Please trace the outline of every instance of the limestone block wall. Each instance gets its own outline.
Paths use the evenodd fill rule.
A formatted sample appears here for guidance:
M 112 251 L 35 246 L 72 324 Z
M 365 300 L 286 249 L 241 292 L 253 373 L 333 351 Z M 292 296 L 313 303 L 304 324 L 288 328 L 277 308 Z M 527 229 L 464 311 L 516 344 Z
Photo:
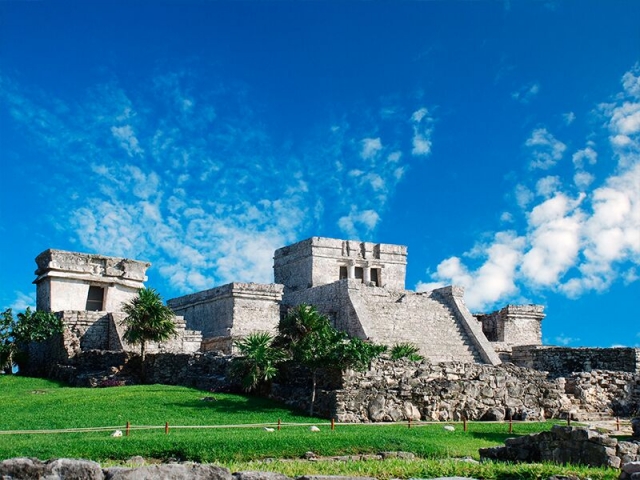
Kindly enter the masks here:
M 186 323 L 183 317 L 177 316 L 174 318 L 176 330 L 176 335 L 163 342 L 147 342 L 145 348 L 147 353 L 191 353 L 199 351 L 202 343 L 202 336 L 201 332 L 192 330 L 186 328 Z M 125 318 L 124 312 L 117 312 L 109 315 L 108 347 L 106 349 L 114 351 L 122 351 L 136 353 L 140 353 L 140 346 L 130 344 L 123 340 L 124 328 L 121 321 Z
M 579 464 L 600 467 L 620 468 L 623 463 L 635 462 L 639 459 L 637 443 L 622 441 L 583 427 L 576 427 L 555 425 L 548 431 L 507 439 L 504 446 L 481 448 L 479 452 L 481 461 L 488 460 L 494 460 L 516 462 L 545 462 L 561 464 Z
M 333 326 L 348 333 L 352 336 L 364 339 L 369 337 L 363 330 L 356 313 L 350 301 L 349 292 L 350 285 L 355 286 L 355 281 L 344 279 L 330 284 L 320 286 L 313 288 L 290 292 L 286 294 L 283 300 L 282 313 L 284 316 L 289 308 L 303 303 L 312 305 L 318 309 L 318 311 L 329 317 Z
M 502 420 L 512 415 L 514 419 L 541 420 L 545 418 L 566 417 L 569 413 L 575 418 L 586 420 L 604 415 L 629 416 L 640 409 L 640 374 L 627 372 L 597 371 L 575 373 L 568 377 L 550 378 L 543 372 L 506 364 L 497 366 L 453 363 L 433 364 L 379 359 L 373 363 L 372 369 L 366 372 L 348 372 L 343 377 L 340 388 L 332 392 L 335 399 L 335 409 L 332 413 L 336 420 L 350 422 L 424 420 L 455 421 L 464 417 L 470 420 Z
M 498 342 L 503 345 L 503 350 L 514 345 L 541 345 L 541 322 L 544 317 L 543 306 L 539 305 L 508 305 L 500 310 L 487 314 L 478 314 L 474 316 L 482 323 L 482 329 L 487 339 L 493 342 Z
M 90 286 L 101 289 L 101 300 L 96 310 L 110 312 L 119 311 L 123 302 L 128 301 L 136 295 L 146 279 L 145 273 L 150 263 L 115 257 L 80 253 L 49 249 L 41 253 L 36 259 L 37 266 L 35 283 L 37 298 L 37 309 L 52 312 L 67 310 L 86 310 Z
M 419 347 L 421 353 L 433 362 L 454 361 L 497 364 L 501 362 L 481 331 L 478 323 L 462 303 L 457 304 L 451 288 L 428 293 L 419 293 L 403 290 L 397 291 L 363 284 L 355 280 L 345 279 L 331 284 L 285 294 L 285 307 L 305 303 L 313 305 L 330 318 L 334 326 L 356 337 L 391 346 L 397 343 L 409 342 Z M 462 295 L 462 291 L 455 290 L 455 295 Z
M 539 370 L 548 371 L 551 377 L 569 376 L 573 372 L 589 372 L 593 370 L 605 370 L 640 373 L 640 349 L 623 347 L 611 348 L 575 348 L 537 345 L 539 346 L 520 346 L 512 348 L 512 362 L 518 365 Z
M 277 250 L 274 256 L 274 274 L 275 282 L 285 285 L 285 293 L 332 283 L 343 278 L 356 278 L 365 283 L 372 282 L 380 286 L 395 289 L 405 289 L 405 283 L 407 250 L 405 246 L 340 240 L 320 237 L 314 237 Z
M 486 365 L 451 363 L 434 364 L 411 362 L 393 362 L 383 359 L 375 362 L 371 370 L 364 372 L 351 372 L 344 377 L 342 389 L 336 392 L 336 418 L 341 421 L 357 422 L 380 421 L 401 421 L 410 418 L 418 420 L 458 421 L 464 418 L 471 420 L 500 420 L 511 414 L 514 419 L 540 420 L 553 417 L 570 408 L 571 403 L 564 393 L 563 385 L 556 381 L 549 381 L 543 373 L 524 369 L 511 365 L 490 366 Z
M 282 298 L 283 286 L 276 284 L 232 283 L 220 287 L 169 300 L 167 304 L 176 314 L 184 317 L 188 328 L 202 332 L 203 338 L 234 336 L 242 336 L 255 331 L 272 331 L 276 329 L 279 321 L 280 308 L 279 303 Z
M 578 417 L 588 418 L 599 413 L 618 416 L 629 416 L 636 415 L 640 410 L 640 373 L 636 373 L 617 371 L 594 370 L 587 372 L 579 372 L 573 373 L 565 378 L 559 377 L 561 384 L 564 380 L 565 390 L 573 405 Z

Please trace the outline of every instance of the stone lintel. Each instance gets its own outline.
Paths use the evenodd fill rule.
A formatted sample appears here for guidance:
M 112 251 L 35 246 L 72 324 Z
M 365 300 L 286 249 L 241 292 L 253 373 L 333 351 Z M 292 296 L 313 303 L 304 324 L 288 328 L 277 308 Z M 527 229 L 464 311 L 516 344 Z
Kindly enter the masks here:
M 312 237 L 296 243 L 276 250 L 274 256 L 274 260 L 278 260 L 285 257 L 289 258 L 288 262 L 293 262 L 296 257 L 305 258 L 311 255 L 317 258 L 357 258 L 365 260 L 380 260 L 385 263 L 392 264 L 406 264 L 407 247 L 403 245 L 399 245 L 357 241 L 336 239 L 323 237 Z M 359 254 L 363 249 L 371 255 L 363 257 Z M 345 253 L 345 246 L 348 248 Z
M 147 280 L 146 271 L 151 263 L 118 257 L 112 257 L 95 254 L 89 254 L 52 249 L 47 249 L 35 258 L 37 266 L 35 273 L 37 277 L 33 283 L 37 283 L 48 277 L 71 278 L 109 283 L 127 284 L 135 287 Z
M 97 275 L 89 273 L 84 273 L 72 272 L 61 270 L 50 270 L 38 276 L 32 283 L 36 284 L 48 278 L 58 278 L 66 280 L 78 280 L 101 286 L 111 286 L 120 285 L 137 289 L 142 288 L 142 280 L 136 280 L 120 277 L 106 277 L 101 275 Z M 145 275 L 144 280 L 148 279 Z

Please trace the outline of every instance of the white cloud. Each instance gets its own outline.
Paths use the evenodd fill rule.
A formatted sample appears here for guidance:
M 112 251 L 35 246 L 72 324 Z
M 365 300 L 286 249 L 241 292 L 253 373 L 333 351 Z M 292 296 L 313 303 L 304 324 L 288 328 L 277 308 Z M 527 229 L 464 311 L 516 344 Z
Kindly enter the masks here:
M 512 93 L 511 96 L 513 99 L 525 104 L 529 103 L 533 98 L 537 96 L 540 90 L 540 84 L 536 82 L 525 85 L 517 91 Z
M 500 232 L 495 235 L 492 243 L 484 248 L 482 265 L 475 271 L 471 271 L 464 265 L 459 257 L 450 257 L 439 264 L 436 273 L 431 276 L 434 282 L 428 283 L 420 282 L 416 288 L 422 291 L 430 290 L 446 284 L 453 284 L 465 287 L 465 301 L 471 310 L 481 310 L 494 303 L 505 296 L 515 295 L 518 291 L 514 281 L 517 267 L 521 260 L 525 238 L 517 236 L 514 232 Z
M 380 220 L 378 213 L 374 210 L 369 209 L 361 211 L 354 205 L 348 215 L 341 217 L 338 221 L 338 225 L 342 232 L 352 239 L 358 239 L 358 231 L 363 231 L 367 233 L 371 232 L 377 225 Z
M 640 66 L 623 76 L 623 85 L 626 91 L 617 97 L 614 103 L 603 105 L 601 109 L 617 167 L 599 187 L 591 191 L 587 190 L 594 181 L 594 176 L 582 170 L 585 165 L 594 163 L 598 160 L 592 142 L 573 156 L 575 167 L 574 182 L 583 192 L 577 195 L 564 192 L 561 178 L 557 176 L 545 176 L 536 182 L 536 191 L 543 199 L 536 203 L 530 189 L 521 183 L 515 187 L 515 198 L 520 207 L 529 209 L 526 232 L 522 234 L 509 233 L 508 237 L 519 241 L 507 242 L 496 233 L 493 243 L 474 245 L 467 254 L 446 259 L 439 264 L 435 273 L 429 274 L 431 282 L 421 282 L 420 287 L 457 283 L 469 289 L 471 304 L 477 308 L 487 304 L 512 298 L 521 286 L 557 291 L 571 297 L 578 297 L 589 291 L 605 291 L 616 279 L 628 283 L 640 281 L 637 271 L 640 260 L 640 148 L 637 137 L 640 132 L 635 113 L 640 111 L 640 102 L 631 100 L 630 96 L 637 94 L 640 75 Z M 544 129 L 536 129 L 527 142 L 527 146 L 534 149 L 534 161 L 538 162 L 538 167 L 549 166 L 561 158 L 566 147 Z M 516 265 L 508 260 L 498 263 L 498 274 L 487 266 L 493 257 L 518 258 Z M 555 340 L 565 345 L 580 340 L 562 336 Z M 499 252 L 508 251 L 512 256 L 495 254 L 496 245 Z M 488 270 L 489 274 L 483 277 L 482 273 Z
M 546 170 L 556 165 L 557 162 L 562 159 L 563 154 L 566 149 L 566 145 L 558 140 L 549 132 L 544 128 L 538 128 L 533 131 L 530 137 L 524 144 L 531 149 L 532 159 L 529 166 L 533 169 L 541 169 Z
M 16 291 L 14 300 L 9 307 L 13 310 L 14 315 L 19 312 L 26 310 L 26 308 L 30 308 L 35 311 L 36 301 L 36 296 L 35 292 L 27 293 Z
M 582 199 L 573 201 L 562 194 L 558 194 L 552 198 L 535 207 L 529 216 L 529 223 L 531 230 L 528 236 L 531 246 L 524 256 L 522 261 L 521 270 L 525 277 L 536 285 L 549 286 L 554 285 L 562 275 L 575 263 L 580 248 L 580 227 L 582 216 L 576 208 Z
M 585 149 L 579 150 L 573 154 L 572 159 L 573 163 L 576 168 L 582 168 L 585 164 L 594 165 L 597 161 L 597 153 L 590 144 Z
M 510 212 L 503 212 L 500 217 L 501 222 L 508 223 L 510 223 L 514 221 L 514 218 L 512 213 Z
M 383 147 L 379 137 L 377 138 L 366 138 L 361 141 L 362 145 L 361 156 L 364 159 L 370 159 L 374 157 L 381 151 Z
M 517 184 L 514 192 L 517 205 L 522 209 L 524 209 L 533 201 L 534 197 L 533 192 L 523 184 Z
M 390 153 L 387 158 L 390 162 L 396 163 L 400 161 L 402 157 L 402 152 L 400 151 L 395 151 L 391 153 Z
M 575 112 L 569 112 L 562 115 L 564 121 L 567 126 L 572 124 L 575 121 L 576 117 L 574 113 Z
M 563 333 L 559 334 L 561 335 L 555 337 L 555 340 L 556 344 L 563 346 L 567 346 L 573 344 L 575 344 L 580 341 L 580 338 L 578 338 L 567 336 Z
M 413 124 L 412 155 L 417 156 L 425 156 L 430 154 L 432 145 L 431 139 L 432 131 L 431 125 L 433 121 L 426 108 L 421 108 L 412 114 L 411 119 Z
M 574 174 L 574 183 L 579 189 L 583 191 L 589 187 L 593 182 L 596 178 L 591 174 L 583 171 L 579 171 Z
M 561 186 L 561 182 L 559 176 L 547 176 L 538 180 L 536 184 L 536 193 L 540 196 L 547 198 L 558 192 Z
M 411 120 L 415 123 L 420 123 L 428 114 L 428 109 L 426 108 L 420 108 L 419 110 L 415 111 L 412 115 Z
M 119 127 L 113 126 L 111 128 L 112 135 L 119 141 L 119 145 L 127 152 L 130 157 L 137 155 L 141 155 L 143 151 L 139 144 L 139 142 L 134 133 L 133 128 L 129 125 Z

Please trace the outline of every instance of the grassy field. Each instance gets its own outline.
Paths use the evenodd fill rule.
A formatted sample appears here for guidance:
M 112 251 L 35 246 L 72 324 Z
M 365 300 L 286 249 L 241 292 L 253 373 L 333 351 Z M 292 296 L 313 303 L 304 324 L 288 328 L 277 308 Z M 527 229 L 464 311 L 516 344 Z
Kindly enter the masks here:
M 469 465 L 448 459 L 463 457 L 478 458 L 478 448 L 500 444 L 510 436 L 548 430 L 550 423 L 514 424 L 514 434 L 509 434 L 507 424 L 470 423 L 467 433 L 459 425 L 454 432 L 445 431 L 440 424 L 415 426 L 410 429 L 405 425 L 339 425 L 332 432 L 326 420 L 310 417 L 264 399 L 234 395 L 204 392 L 189 388 L 154 385 L 96 389 L 72 388 L 42 379 L 0 376 L 0 459 L 21 456 L 30 456 L 45 459 L 56 457 L 88 458 L 105 463 L 121 462 L 137 454 L 154 461 L 183 460 L 218 463 L 233 469 L 254 469 L 279 471 L 292 475 L 311 473 L 372 475 L 381 478 L 404 478 L 430 475 L 434 472 L 474 476 L 478 478 L 503 478 L 507 471 L 503 465 Z M 299 459 L 307 450 L 323 456 L 400 451 L 414 452 L 420 459 L 413 461 L 391 460 L 383 462 L 319 462 L 283 461 L 263 462 L 264 459 Z M 570 470 L 548 466 L 525 467 L 527 474 L 519 474 L 517 478 L 547 478 L 549 472 L 566 474 Z M 63 433 L 1 434 L 13 430 L 41 430 L 83 428 L 108 426 L 107 430 Z M 582 477 L 615 478 L 613 471 L 588 469 Z M 133 426 L 130 435 L 117 438 L 109 436 L 116 429 L 123 430 L 127 420 Z M 271 432 L 263 430 L 266 423 L 274 427 L 279 418 L 282 422 L 282 430 Z M 320 432 L 310 432 L 309 424 L 319 425 Z M 189 426 L 214 426 L 218 428 L 178 428 Z M 165 434 L 164 423 L 169 423 L 169 433 Z M 159 427 L 152 429 L 137 429 L 143 426 Z M 511 466 L 509 472 L 514 473 L 518 467 Z M 204 397 L 216 398 L 205 402 Z

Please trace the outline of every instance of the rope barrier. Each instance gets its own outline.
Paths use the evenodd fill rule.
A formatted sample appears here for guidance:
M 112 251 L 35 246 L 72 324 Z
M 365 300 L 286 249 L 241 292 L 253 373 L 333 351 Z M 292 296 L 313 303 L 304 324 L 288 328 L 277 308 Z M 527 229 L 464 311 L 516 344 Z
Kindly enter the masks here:
M 338 423 L 333 420 L 326 422 L 301 423 L 297 422 L 283 422 L 279 420 L 277 422 L 269 423 L 239 424 L 207 425 L 173 425 L 168 422 L 162 425 L 132 425 L 128 421 L 126 425 L 95 427 L 81 427 L 62 429 L 22 430 L 0 430 L 0 435 L 41 434 L 74 433 L 81 433 L 100 432 L 120 430 L 124 431 L 162 430 L 169 434 L 169 425 L 172 430 L 181 429 L 237 429 L 275 427 L 279 429 L 287 427 L 308 427 L 317 426 L 329 427 L 331 431 L 345 427 L 369 427 L 392 426 L 415 428 L 424 427 L 432 425 L 462 425 L 465 432 L 470 424 L 505 424 L 509 429 L 510 434 L 513 430 L 513 424 L 528 424 L 532 422 L 511 420 L 501 421 L 485 421 L 471 422 L 466 420 L 449 422 L 429 421 L 350 423 Z M 630 421 L 618 420 L 617 425 L 630 425 Z

